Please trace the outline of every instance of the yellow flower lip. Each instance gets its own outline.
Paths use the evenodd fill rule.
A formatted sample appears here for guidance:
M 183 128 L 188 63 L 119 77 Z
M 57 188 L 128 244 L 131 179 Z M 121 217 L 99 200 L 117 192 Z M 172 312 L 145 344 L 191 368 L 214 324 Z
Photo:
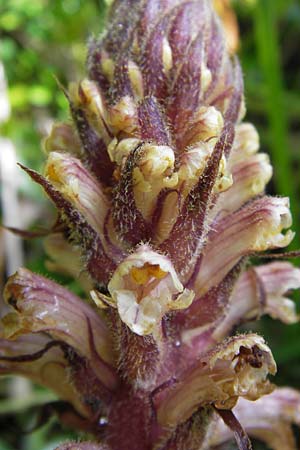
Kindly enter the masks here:
M 134 282 L 140 285 L 146 284 L 151 278 L 162 279 L 166 276 L 167 276 L 167 272 L 161 269 L 159 265 L 160 264 L 153 264 L 145 263 L 144 266 L 140 267 L 133 267 L 131 270 L 130 275 Z

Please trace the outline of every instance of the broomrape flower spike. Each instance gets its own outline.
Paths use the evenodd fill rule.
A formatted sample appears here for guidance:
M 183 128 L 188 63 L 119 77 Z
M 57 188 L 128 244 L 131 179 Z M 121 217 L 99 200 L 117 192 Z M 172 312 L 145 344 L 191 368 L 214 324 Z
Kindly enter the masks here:
M 58 209 L 58 222 L 45 240 L 45 248 L 49 256 L 48 268 L 76 277 L 87 297 L 83 300 L 50 280 L 22 268 L 9 279 L 4 294 L 8 307 L 2 314 L 0 329 L 0 374 L 19 373 L 54 390 L 64 403 L 51 406 L 65 424 L 90 433 L 90 442 L 63 444 L 59 450 L 205 450 L 222 445 L 235 436 L 238 447 L 243 450 L 251 448 L 247 432 L 277 450 L 293 450 L 296 446 L 290 424 L 299 424 L 300 394 L 288 388 L 276 389 L 268 378 L 277 371 L 270 347 L 256 334 L 232 335 L 237 325 L 267 314 L 286 323 L 295 323 L 298 319 L 294 305 L 286 293 L 300 287 L 300 271 L 287 262 L 275 262 L 257 267 L 250 267 L 249 256 L 287 246 L 293 237 L 288 199 L 265 196 L 264 190 L 273 173 L 267 155 L 258 153 L 259 139 L 254 127 L 244 122 L 243 80 L 232 40 L 226 38 L 212 2 L 207 0 L 116 0 L 111 7 L 110 18 L 105 35 L 88 43 L 87 78 L 65 91 L 74 124 L 56 124 L 44 144 L 47 156 L 44 175 L 22 167 L 43 189 Z M 235 24 L 228 2 L 216 1 L 215 5 L 224 17 L 227 31 Z

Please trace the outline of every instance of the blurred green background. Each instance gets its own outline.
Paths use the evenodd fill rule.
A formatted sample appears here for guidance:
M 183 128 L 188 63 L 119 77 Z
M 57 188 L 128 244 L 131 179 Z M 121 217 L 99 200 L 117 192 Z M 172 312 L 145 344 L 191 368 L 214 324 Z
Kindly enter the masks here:
M 72 80 L 78 80 L 84 76 L 84 64 L 86 56 L 86 42 L 92 34 L 98 35 L 103 27 L 107 3 L 103 0 L 0 0 L 0 57 L 5 69 L 11 113 L 9 119 L 0 125 L 0 136 L 11 140 L 16 150 L 17 160 L 32 168 L 41 169 L 44 158 L 40 143 L 48 132 L 53 120 L 64 120 L 69 118 L 67 102 L 57 85 L 56 78 L 65 85 Z M 274 167 L 274 177 L 268 191 L 273 194 L 284 194 L 290 197 L 294 220 L 294 229 L 298 234 L 291 248 L 300 248 L 300 200 L 299 153 L 300 135 L 300 2 L 296 0 L 237 0 L 233 2 L 239 20 L 241 40 L 239 53 L 245 75 L 247 119 L 257 126 L 261 140 L 261 149 L 270 154 Z M 29 390 L 24 398 L 18 399 L 12 392 L 11 381 L 6 379 L 0 382 L 0 450 L 49 450 L 72 434 L 67 430 L 62 430 L 54 419 L 46 426 L 31 434 L 22 434 L 19 430 L 33 426 L 27 408 L 49 401 L 49 393 L 38 387 Z M 288 327 L 264 318 L 255 328 L 266 337 L 272 348 L 279 367 L 277 383 L 300 387 L 300 329 L 298 325 Z M 52 211 L 38 187 L 18 171 L 20 200 L 25 210 L 30 212 L 25 225 L 29 226 L 51 223 Z M 41 241 L 37 240 L 23 243 L 25 266 L 42 273 L 48 273 L 44 264 L 45 257 Z M 6 274 L 3 254 L 0 250 L 0 289 Z

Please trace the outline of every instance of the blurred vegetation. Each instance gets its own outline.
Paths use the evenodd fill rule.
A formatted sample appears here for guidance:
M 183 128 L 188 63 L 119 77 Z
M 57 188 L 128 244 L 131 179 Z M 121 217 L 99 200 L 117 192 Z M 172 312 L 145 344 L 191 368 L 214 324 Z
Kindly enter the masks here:
M 40 142 L 47 133 L 53 120 L 66 120 L 69 116 L 67 103 L 57 84 L 56 77 L 63 84 L 83 77 L 86 54 L 86 42 L 92 34 L 97 34 L 103 29 L 106 7 L 105 0 L 0 0 L 0 60 L 4 65 L 9 88 L 9 98 L 12 110 L 10 119 L 0 127 L 0 134 L 14 141 L 18 160 L 30 167 L 40 170 L 44 159 Z M 260 134 L 262 151 L 269 152 L 275 169 L 273 181 L 269 188 L 270 193 L 290 196 L 294 220 L 294 230 L 299 232 L 293 246 L 300 249 L 300 215 L 299 178 L 300 154 L 299 150 L 300 134 L 300 61 L 299 54 L 300 32 L 300 4 L 298 0 L 235 0 L 234 4 L 239 20 L 241 37 L 240 56 L 245 75 L 247 119 L 256 125 Z M 40 388 L 35 388 L 28 398 L 18 401 L 14 398 L 5 398 L 9 381 L 4 380 L 0 386 L 0 450 L 51 450 L 71 433 L 61 429 L 55 420 L 35 433 L 22 435 L 19 430 L 28 429 L 33 425 L 25 409 L 47 401 L 49 394 Z M 300 365 L 300 329 L 298 325 L 288 327 L 265 318 L 259 325 L 259 330 L 269 341 L 279 364 L 278 383 L 299 387 Z M 25 243 L 26 266 L 41 273 L 47 273 L 44 263 L 44 253 L 40 240 Z M 45 205 L 45 199 L 38 187 L 22 176 L 21 196 L 34 204 Z M 51 223 L 51 211 L 47 202 L 47 208 L 36 220 Z

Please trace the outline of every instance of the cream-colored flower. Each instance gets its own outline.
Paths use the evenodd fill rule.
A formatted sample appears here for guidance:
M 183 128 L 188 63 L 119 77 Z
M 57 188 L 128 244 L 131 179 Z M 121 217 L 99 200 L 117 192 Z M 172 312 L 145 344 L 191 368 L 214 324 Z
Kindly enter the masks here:
M 126 258 L 118 267 L 116 271 L 113 275 L 108 285 L 108 289 L 117 308 L 121 319 L 133 332 L 141 336 L 153 333 L 160 334 L 160 323 L 163 316 L 169 311 L 187 308 L 191 303 L 195 293 L 184 288 L 179 279 L 169 259 L 164 256 L 152 251 L 147 245 L 139 247 L 137 251 Z

